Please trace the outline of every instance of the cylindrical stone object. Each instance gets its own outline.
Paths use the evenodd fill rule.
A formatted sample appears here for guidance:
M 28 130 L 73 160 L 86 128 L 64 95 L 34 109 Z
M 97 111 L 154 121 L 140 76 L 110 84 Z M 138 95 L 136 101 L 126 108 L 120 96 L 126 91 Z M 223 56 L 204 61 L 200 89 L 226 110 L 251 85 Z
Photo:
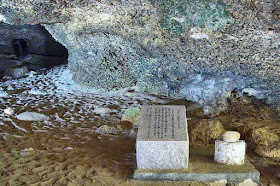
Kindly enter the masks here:
M 246 144 L 244 140 L 240 140 L 236 142 L 225 142 L 220 140 L 216 140 L 215 143 L 215 155 L 214 160 L 219 163 L 221 164 L 234 165 L 240 165 L 244 164 L 245 160 L 245 158 Z

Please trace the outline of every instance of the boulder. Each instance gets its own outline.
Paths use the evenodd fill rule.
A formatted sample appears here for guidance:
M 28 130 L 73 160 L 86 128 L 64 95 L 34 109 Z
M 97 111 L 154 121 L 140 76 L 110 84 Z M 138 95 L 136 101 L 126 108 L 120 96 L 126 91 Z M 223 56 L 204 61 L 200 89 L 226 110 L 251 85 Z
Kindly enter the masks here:
M 9 69 L 6 70 L 6 74 L 7 74 L 12 77 L 15 78 L 20 78 L 26 76 L 29 71 L 28 70 L 26 66 L 22 66 L 24 67 L 21 67 Z
M 130 108 L 126 110 L 125 111 L 123 115 L 122 116 L 122 121 L 128 121 L 134 124 L 134 125 L 138 125 L 140 120 L 140 108 L 134 107 L 136 108 Z
M 222 140 L 225 142 L 235 142 L 239 141 L 240 137 L 240 133 L 235 131 L 228 131 L 224 132 L 221 136 Z
M 11 69 L 22 66 L 23 64 L 23 62 L 18 60 L 0 60 L 0 73 L 3 73 L 8 70 Z
M 189 132 L 190 142 L 193 143 L 198 143 L 213 144 L 215 140 L 219 138 L 221 134 L 225 131 L 222 124 L 216 119 L 204 119 L 200 120 L 189 120 L 188 122 Z
M 255 150 L 255 151 L 259 156 L 273 158 L 280 158 L 280 143 L 279 143 L 275 145 L 263 146 L 258 146 Z
M 267 146 L 279 141 L 279 136 L 276 134 L 270 131 L 269 130 L 268 128 L 264 127 L 262 128 L 255 128 L 251 129 L 250 136 L 249 135 L 250 141 L 250 142 L 257 146 L 262 145 Z

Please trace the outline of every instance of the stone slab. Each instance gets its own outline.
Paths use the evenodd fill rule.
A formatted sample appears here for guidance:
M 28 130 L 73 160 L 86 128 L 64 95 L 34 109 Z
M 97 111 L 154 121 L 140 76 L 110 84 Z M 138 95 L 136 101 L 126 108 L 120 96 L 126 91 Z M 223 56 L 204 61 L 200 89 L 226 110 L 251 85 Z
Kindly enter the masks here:
M 185 169 L 188 167 L 189 151 L 189 141 L 187 129 L 186 112 L 185 106 L 141 106 L 140 121 L 137 135 L 136 146 L 136 150 L 137 168 L 146 170 L 147 169 Z
M 246 159 L 244 165 L 225 165 L 219 164 L 214 161 L 214 152 L 204 151 L 197 151 L 191 150 L 189 167 L 188 169 L 172 170 L 141 170 L 139 169 L 135 171 L 134 175 L 134 179 L 139 180 L 143 180 L 164 181 L 162 180 L 171 181 L 184 181 L 207 182 L 212 182 L 221 180 L 225 179 L 229 182 L 242 182 L 246 179 L 252 179 L 253 181 L 258 183 L 260 178 L 260 174 L 249 161 L 250 160 Z

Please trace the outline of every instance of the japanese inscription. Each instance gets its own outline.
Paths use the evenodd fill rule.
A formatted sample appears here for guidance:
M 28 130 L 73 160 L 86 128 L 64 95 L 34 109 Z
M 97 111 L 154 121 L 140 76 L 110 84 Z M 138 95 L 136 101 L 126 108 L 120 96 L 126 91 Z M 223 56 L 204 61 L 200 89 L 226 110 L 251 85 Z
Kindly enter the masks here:
M 138 140 L 154 140 L 158 141 L 163 140 L 186 140 L 187 136 L 186 111 L 185 106 L 141 106 L 141 112 L 140 123 L 138 133 Z

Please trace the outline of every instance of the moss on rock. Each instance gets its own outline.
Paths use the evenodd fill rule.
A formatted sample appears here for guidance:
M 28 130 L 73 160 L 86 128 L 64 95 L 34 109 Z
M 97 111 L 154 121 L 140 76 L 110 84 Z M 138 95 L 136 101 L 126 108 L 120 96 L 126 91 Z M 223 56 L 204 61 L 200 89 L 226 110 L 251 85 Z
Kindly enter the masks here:
M 212 2 L 207 0 L 193 0 L 189 1 L 183 0 L 151 0 L 155 3 L 158 4 L 162 14 L 161 26 L 171 34 L 177 35 L 181 35 L 189 27 L 195 26 L 208 29 L 206 30 L 216 30 L 226 24 L 231 22 L 231 14 L 227 9 L 226 5 L 220 1 L 216 2 Z
M 124 114 L 122 116 L 122 120 L 124 121 L 128 121 L 134 124 L 134 125 L 138 125 L 140 120 L 140 108 L 130 108 L 126 110 L 125 110 Z

